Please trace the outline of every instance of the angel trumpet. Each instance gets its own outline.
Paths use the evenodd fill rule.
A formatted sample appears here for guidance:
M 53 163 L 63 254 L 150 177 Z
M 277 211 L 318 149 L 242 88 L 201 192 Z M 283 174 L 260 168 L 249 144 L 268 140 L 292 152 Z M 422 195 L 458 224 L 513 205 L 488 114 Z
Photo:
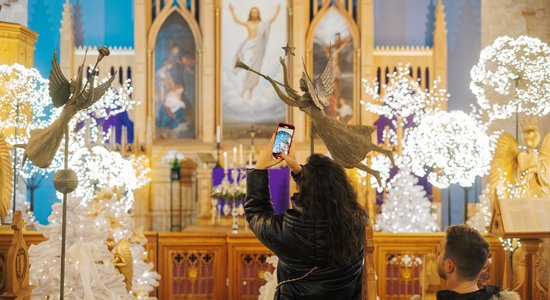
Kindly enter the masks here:
M 261 73 L 251 68 L 246 64 L 243 62 L 238 58 L 237 59 L 234 67 L 235 69 L 239 68 L 252 72 L 262 77 L 267 80 L 268 80 L 268 76 Z M 276 80 L 272 79 L 274 82 L 283 87 L 287 88 L 284 84 Z M 296 92 L 296 91 L 292 89 L 292 91 Z

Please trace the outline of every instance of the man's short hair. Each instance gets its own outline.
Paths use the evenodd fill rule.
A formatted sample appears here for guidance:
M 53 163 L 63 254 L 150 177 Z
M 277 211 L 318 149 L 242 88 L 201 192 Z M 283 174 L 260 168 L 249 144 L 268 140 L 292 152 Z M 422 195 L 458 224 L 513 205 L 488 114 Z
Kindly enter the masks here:
M 487 261 L 489 253 L 489 244 L 478 231 L 468 226 L 461 224 L 462 225 L 449 226 L 446 231 L 445 255 L 443 259 L 450 259 L 455 263 L 459 277 L 465 280 L 475 280 L 485 265 Z

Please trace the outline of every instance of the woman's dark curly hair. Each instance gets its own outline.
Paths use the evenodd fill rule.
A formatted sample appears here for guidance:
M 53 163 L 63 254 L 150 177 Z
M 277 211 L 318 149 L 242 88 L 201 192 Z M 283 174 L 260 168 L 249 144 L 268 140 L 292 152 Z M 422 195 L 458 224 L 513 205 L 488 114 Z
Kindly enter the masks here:
M 323 221 L 328 225 L 326 235 L 328 250 L 328 260 L 331 265 L 341 265 L 346 264 L 357 258 L 358 254 L 364 243 L 364 229 L 368 222 L 368 215 L 364 208 L 357 202 L 357 196 L 354 188 L 350 182 L 343 167 L 324 155 L 314 154 L 309 157 L 307 164 L 303 166 L 299 184 L 301 204 L 304 208 L 305 217 L 309 217 L 316 223 Z

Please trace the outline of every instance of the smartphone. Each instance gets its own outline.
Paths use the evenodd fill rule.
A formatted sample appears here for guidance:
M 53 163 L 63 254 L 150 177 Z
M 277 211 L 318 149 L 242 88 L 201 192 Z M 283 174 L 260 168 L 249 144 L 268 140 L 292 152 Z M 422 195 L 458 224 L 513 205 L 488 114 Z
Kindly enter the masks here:
M 288 155 L 294 134 L 295 126 L 291 124 L 282 123 L 282 122 L 277 125 L 276 131 L 276 135 L 272 151 L 274 158 L 278 158 L 282 152 Z

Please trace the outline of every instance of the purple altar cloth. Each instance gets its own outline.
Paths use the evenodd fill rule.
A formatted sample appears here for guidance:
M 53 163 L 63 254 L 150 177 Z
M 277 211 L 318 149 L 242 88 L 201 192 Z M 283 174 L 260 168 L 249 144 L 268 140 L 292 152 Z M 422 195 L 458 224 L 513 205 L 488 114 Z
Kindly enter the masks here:
M 275 169 L 271 169 L 267 172 L 269 172 L 270 189 L 271 197 L 275 213 L 282 213 L 289 208 L 290 188 L 290 173 L 289 169 L 285 167 L 286 168 Z M 220 184 L 223 178 L 224 174 L 223 168 L 214 168 L 212 172 L 213 186 L 216 186 Z M 228 169 L 230 182 L 232 182 L 231 171 L 232 173 L 233 169 Z

